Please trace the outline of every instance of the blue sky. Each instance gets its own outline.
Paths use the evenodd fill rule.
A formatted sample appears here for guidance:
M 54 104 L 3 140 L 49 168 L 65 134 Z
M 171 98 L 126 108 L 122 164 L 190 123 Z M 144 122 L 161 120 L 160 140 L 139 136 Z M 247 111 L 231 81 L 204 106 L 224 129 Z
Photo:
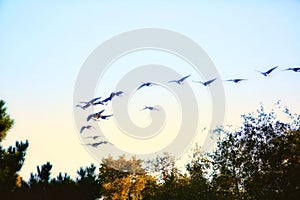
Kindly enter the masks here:
M 155 1 L 148 2 L 134 1 L 119 2 L 115 1 L 51 1 L 47 2 L 31 1 L 0 1 L 0 63 L 1 75 L 0 86 L 0 98 L 7 102 L 8 111 L 15 120 L 15 125 L 4 142 L 5 146 L 11 145 L 17 140 L 29 139 L 30 145 L 24 166 L 21 173 L 26 179 L 30 172 L 35 170 L 36 165 L 49 161 L 54 165 L 54 174 L 60 171 L 65 171 L 73 175 L 79 167 L 96 161 L 82 146 L 73 120 L 73 92 L 77 76 L 82 65 L 91 52 L 103 42 L 118 34 L 135 29 L 144 28 L 160 28 L 172 30 L 187 36 L 196 42 L 205 50 L 216 66 L 222 79 L 239 78 L 248 78 L 249 81 L 236 85 L 224 83 L 226 99 L 226 117 L 225 122 L 231 124 L 238 124 L 240 114 L 251 112 L 257 108 L 262 101 L 269 108 L 278 100 L 282 100 L 283 104 L 288 106 L 295 112 L 300 113 L 299 73 L 275 71 L 270 78 L 265 78 L 258 74 L 255 69 L 263 71 L 273 66 L 279 65 L 281 69 L 292 66 L 300 66 L 300 28 L 299 24 L 300 14 L 300 1 L 252 1 L 241 3 L 237 1 Z

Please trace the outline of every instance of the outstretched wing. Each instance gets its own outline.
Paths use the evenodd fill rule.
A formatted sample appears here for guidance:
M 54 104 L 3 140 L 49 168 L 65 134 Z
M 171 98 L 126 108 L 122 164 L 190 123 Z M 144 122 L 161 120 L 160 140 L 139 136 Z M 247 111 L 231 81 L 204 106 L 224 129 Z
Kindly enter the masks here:
M 181 82 L 182 82 L 186 79 L 192 75 L 188 75 L 184 77 L 179 80 Z
M 248 79 L 229 79 L 225 81 L 230 81 L 236 83 L 247 80 Z
M 141 110 L 141 111 L 149 108 L 146 106 L 142 109 Z
M 113 114 L 109 115 L 105 115 L 101 116 L 101 119 L 105 119 L 109 117 L 113 116 Z
M 120 91 L 119 91 L 114 94 L 117 96 L 119 96 L 125 93 L 126 92 Z
M 82 133 L 86 127 L 87 126 L 82 126 L 80 130 L 80 133 Z
M 176 80 L 167 81 L 170 83 L 173 82 L 177 82 L 175 83 L 179 82 Z
M 94 98 L 90 100 L 90 103 L 92 103 L 102 98 L 100 97 L 96 97 L 98 98 Z
M 99 142 L 98 142 L 90 144 L 85 144 L 88 145 L 89 145 L 93 147 L 96 147 L 103 144 L 111 144 L 112 145 L 110 142 L 106 141 L 101 141 Z
M 78 104 L 78 105 L 75 106 L 78 107 L 84 110 L 85 108 L 85 107 Z
M 242 81 L 246 81 L 248 79 L 236 79 L 234 80 L 238 82 Z
M 87 117 L 87 121 L 88 121 L 95 116 L 94 112 L 93 114 L 91 114 Z
M 103 101 L 99 101 L 92 104 L 94 105 L 98 105 L 99 104 L 103 105 L 105 103 Z
M 266 73 L 269 74 L 274 70 L 279 67 L 277 66 L 275 67 L 274 67 L 268 70 Z
M 147 85 L 144 83 L 140 85 L 137 89 L 138 90 Z
M 205 81 L 205 85 L 208 85 L 215 81 L 217 78 L 215 78 L 210 80 L 206 82 Z
M 110 96 L 103 100 L 102 102 L 106 103 L 107 102 L 112 100 L 112 96 L 110 94 Z
M 154 85 L 158 86 L 159 85 L 155 83 L 149 82 L 150 85 Z
M 106 110 L 104 109 L 100 111 L 96 114 L 100 114 L 100 115 Z

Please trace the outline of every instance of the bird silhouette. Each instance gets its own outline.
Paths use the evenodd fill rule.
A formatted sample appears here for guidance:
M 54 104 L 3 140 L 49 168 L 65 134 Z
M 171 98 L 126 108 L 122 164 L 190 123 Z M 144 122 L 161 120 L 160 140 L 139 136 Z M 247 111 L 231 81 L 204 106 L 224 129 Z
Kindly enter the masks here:
M 82 126 L 80 130 L 80 134 L 81 133 L 86 129 L 91 129 L 91 128 L 95 129 L 93 126 L 89 125 L 85 126 Z
M 95 102 L 91 105 L 100 105 L 98 104 L 104 105 L 104 102 L 102 101 L 97 101 L 99 102 Z
M 94 140 L 96 140 L 96 139 L 104 136 L 95 135 L 95 136 L 84 137 L 86 138 L 90 138 Z
M 98 119 L 100 118 L 106 120 L 104 119 L 108 120 L 108 118 L 113 116 L 113 114 L 109 115 L 101 115 Z
M 295 67 L 297 68 L 288 68 L 282 71 L 289 71 L 300 72 L 300 67 Z
M 198 81 L 192 81 L 194 82 L 203 84 L 205 86 L 210 86 L 210 84 L 216 80 L 217 80 L 217 78 L 213 78 L 215 79 L 212 79 L 208 81 L 204 82 Z
M 87 145 L 94 147 L 98 147 L 99 145 L 106 144 L 111 144 L 111 145 L 113 144 L 107 141 L 99 141 L 101 142 L 91 143 L 84 144 Z
M 119 97 L 123 95 L 124 94 L 126 93 L 122 91 L 117 91 L 119 92 L 112 92 L 109 97 L 108 97 L 101 102 L 105 103 L 112 100 L 114 98 L 112 97 L 118 96 Z
M 96 97 L 98 98 L 94 98 L 87 102 L 82 101 L 78 103 L 86 104 L 83 106 L 79 104 L 75 106 L 81 108 L 85 110 L 87 108 L 92 105 L 95 105 L 95 102 L 100 99 L 102 98 L 100 97 Z
M 247 80 L 248 79 L 227 79 L 229 80 L 224 80 L 230 82 L 239 83 L 239 82 Z
M 271 75 L 269 74 L 277 68 L 279 67 L 277 66 L 275 67 L 274 67 L 265 72 L 263 72 L 256 70 L 257 71 L 262 74 L 262 75 L 267 77 Z
M 119 96 L 117 97 L 124 95 L 122 94 L 126 94 L 126 93 L 122 91 L 117 91 L 119 92 L 115 92 L 115 96 Z
M 160 110 L 152 106 L 145 106 L 142 110 L 141 108 L 141 112 L 143 110 L 149 109 L 147 110 L 153 110 L 158 111 Z
M 89 106 L 84 105 L 86 106 L 83 106 L 79 104 L 77 104 L 76 107 L 78 107 L 84 110 Z
M 90 114 L 87 118 L 87 122 L 88 121 L 92 118 L 96 118 L 99 119 L 102 115 L 102 114 L 105 110 L 104 109 L 102 110 L 97 113 Z
M 171 83 L 173 82 L 181 85 L 182 85 L 185 79 L 186 79 L 192 75 L 188 75 L 178 80 L 172 80 L 167 82 Z
M 150 82 L 144 82 L 146 83 L 142 83 L 137 89 L 138 90 L 146 86 L 149 87 L 154 85 L 158 85 L 158 84 Z

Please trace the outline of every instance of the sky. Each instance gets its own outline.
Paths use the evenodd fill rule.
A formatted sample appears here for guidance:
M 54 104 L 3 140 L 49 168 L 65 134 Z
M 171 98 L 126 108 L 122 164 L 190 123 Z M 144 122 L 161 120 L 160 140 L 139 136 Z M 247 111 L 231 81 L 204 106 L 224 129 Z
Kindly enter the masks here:
M 171 30 L 186 36 L 200 45 L 213 62 L 223 80 L 234 78 L 244 78 L 249 79 L 237 85 L 223 82 L 226 103 L 224 124 L 238 125 L 242 122 L 239 115 L 255 111 L 261 102 L 269 109 L 279 100 L 294 112 L 300 113 L 300 94 L 299 89 L 300 73 L 286 72 L 281 70 L 290 67 L 300 67 L 300 23 L 300 1 L 243 1 L 190 1 L 144 1 L 130 0 L 125 2 L 111 1 L 53 1 L 44 2 L 30 1 L 0 1 L 0 68 L 1 72 L 0 89 L 0 99 L 5 99 L 9 115 L 16 121 L 3 143 L 5 147 L 12 145 L 18 140 L 29 140 L 29 147 L 21 174 L 26 180 L 31 172 L 36 171 L 36 166 L 49 161 L 53 164 L 53 176 L 60 172 L 66 172 L 75 177 L 76 170 L 91 163 L 96 163 L 97 159 L 90 154 L 90 150 L 83 145 L 83 141 L 78 131 L 74 117 L 73 93 L 78 75 L 84 63 L 91 53 L 102 43 L 119 34 L 140 28 L 157 28 Z M 175 56 L 160 52 L 146 51 L 128 55 L 118 59 L 99 83 L 94 95 L 108 95 L 114 85 L 122 75 L 140 64 L 155 63 L 173 66 L 176 71 L 183 76 L 191 73 L 193 79 L 201 80 L 201 76 L 197 75 L 190 67 L 180 67 L 187 64 Z M 128 109 L 134 122 L 142 126 L 149 124 L 149 115 L 142 114 L 139 110 L 145 103 L 162 105 L 174 116 L 181 111 L 175 97 L 170 101 L 151 101 L 148 95 L 141 99 L 137 93 Z M 209 95 L 209 90 L 189 82 L 194 92 L 203 95 L 198 97 L 201 119 L 211 115 Z M 280 65 L 267 79 L 254 70 L 267 71 L 270 67 Z M 166 123 L 169 132 L 181 118 L 169 117 L 170 121 Z M 173 96 L 161 90 L 157 90 L 155 95 Z M 124 66 L 117 74 L 118 66 Z M 113 123 L 112 119 L 107 124 Z

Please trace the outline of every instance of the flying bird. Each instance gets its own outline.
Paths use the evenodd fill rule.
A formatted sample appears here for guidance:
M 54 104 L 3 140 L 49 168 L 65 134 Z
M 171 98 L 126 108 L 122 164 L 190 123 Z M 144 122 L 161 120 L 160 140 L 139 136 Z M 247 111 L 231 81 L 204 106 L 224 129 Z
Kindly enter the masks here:
M 229 82 L 230 82 L 230 81 L 235 83 L 239 83 L 239 82 L 247 80 L 248 79 L 227 79 L 229 80 L 224 80 Z
M 108 120 L 108 118 L 113 116 L 113 114 L 109 115 L 102 115 L 98 118 L 95 119 L 97 119 L 102 118 L 100 119 Z
M 87 145 L 94 147 L 98 147 L 99 145 L 106 144 L 111 144 L 111 145 L 113 144 L 107 141 L 99 141 L 101 142 L 92 143 L 84 144 Z
M 116 97 L 117 95 L 118 97 L 123 95 L 124 94 L 126 93 L 122 91 L 119 91 L 114 93 Z
M 261 73 L 262 75 L 267 77 L 270 76 L 270 73 L 277 68 L 279 67 L 277 66 L 275 67 L 274 67 L 265 72 L 263 72 L 256 70 L 257 71 Z
M 194 82 L 203 84 L 205 86 L 210 86 L 210 84 L 216 80 L 217 80 L 217 78 L 213 78 L 215 79 L 212 79 L 208 81 L 204 82 L 198 81 L 192 81 Z
M 97 113 L 90 114 L 87 118 L 87 122 L 88 121 L 92 118 L 96 118 L 99 119 L 102 115 L 102 114 L 105 110 L 104 109 L 102 110 Z
M 158 111 L 160 110 L 152 106 L 145 106 L 142 110 L 141 108 L 141 112 L 143 110 L 149 109 L 147 110 L 153 110 Z
M 100 137 L 104 137 L 103 136 L 99 136 L 98 135 L 94 136 L 90 136 L 85 138 L 90 138 L 94 140 L 95 140 Z
M 146 86 L 149 87 L 154 85 L 158 85 L 158 84 L 150 82 L 144 82 L 146 83 L 142 83 L 137 89 L 137 90 L 141 89 L 141 88 Z
M 105 103 L 112 100 L 114 98 L 112 97 L 118 96 L 119 97 L 123 95 L 124 94 L 126 93 L 122 91 L 117 91 L 119 92 L 112 92 L 109 97 L 108 97 L 101 102 Z
M 85 126 L 82 126 L 80 130 L 80 134 L 81 133 L 86 129 L 91 129 L 91 128 L 95 129 L 93 126 L 89 125 Z
M 77 104 L 76 107 L 78 107 L 84 110 L 89 106 L 84 105 L 86 106 L 83 106 L 79 104 Z
M 298 68 L 288 68 L 283 71 L 289 71 L 300 72 L 300 67 L 296 67 Z
M 97 101 L 99 102 L 95 102 L 91 105 L 98 105 L 99 104 L 104 105 L 104 102 L 102 101 Z
M 94 98 L 87 102 L 82 101 L 78 103 L 82 103 L 86 105 L 83 106 L 78 104 L 78 105 L 75 106 L 78 107 L 79 107 L 85 110 L 87 108 L 92 105 L 95 105 L 95 102 L 100 99 L 102 98 L 100 97 L 96 97 L 98 98 Z
M 185 79 L 186 79 L 192 75 L 188 75 L 178 80 L 172 80 L 167 82 L 171 83 L 173 82 L 181 85 L 182 85 Z

